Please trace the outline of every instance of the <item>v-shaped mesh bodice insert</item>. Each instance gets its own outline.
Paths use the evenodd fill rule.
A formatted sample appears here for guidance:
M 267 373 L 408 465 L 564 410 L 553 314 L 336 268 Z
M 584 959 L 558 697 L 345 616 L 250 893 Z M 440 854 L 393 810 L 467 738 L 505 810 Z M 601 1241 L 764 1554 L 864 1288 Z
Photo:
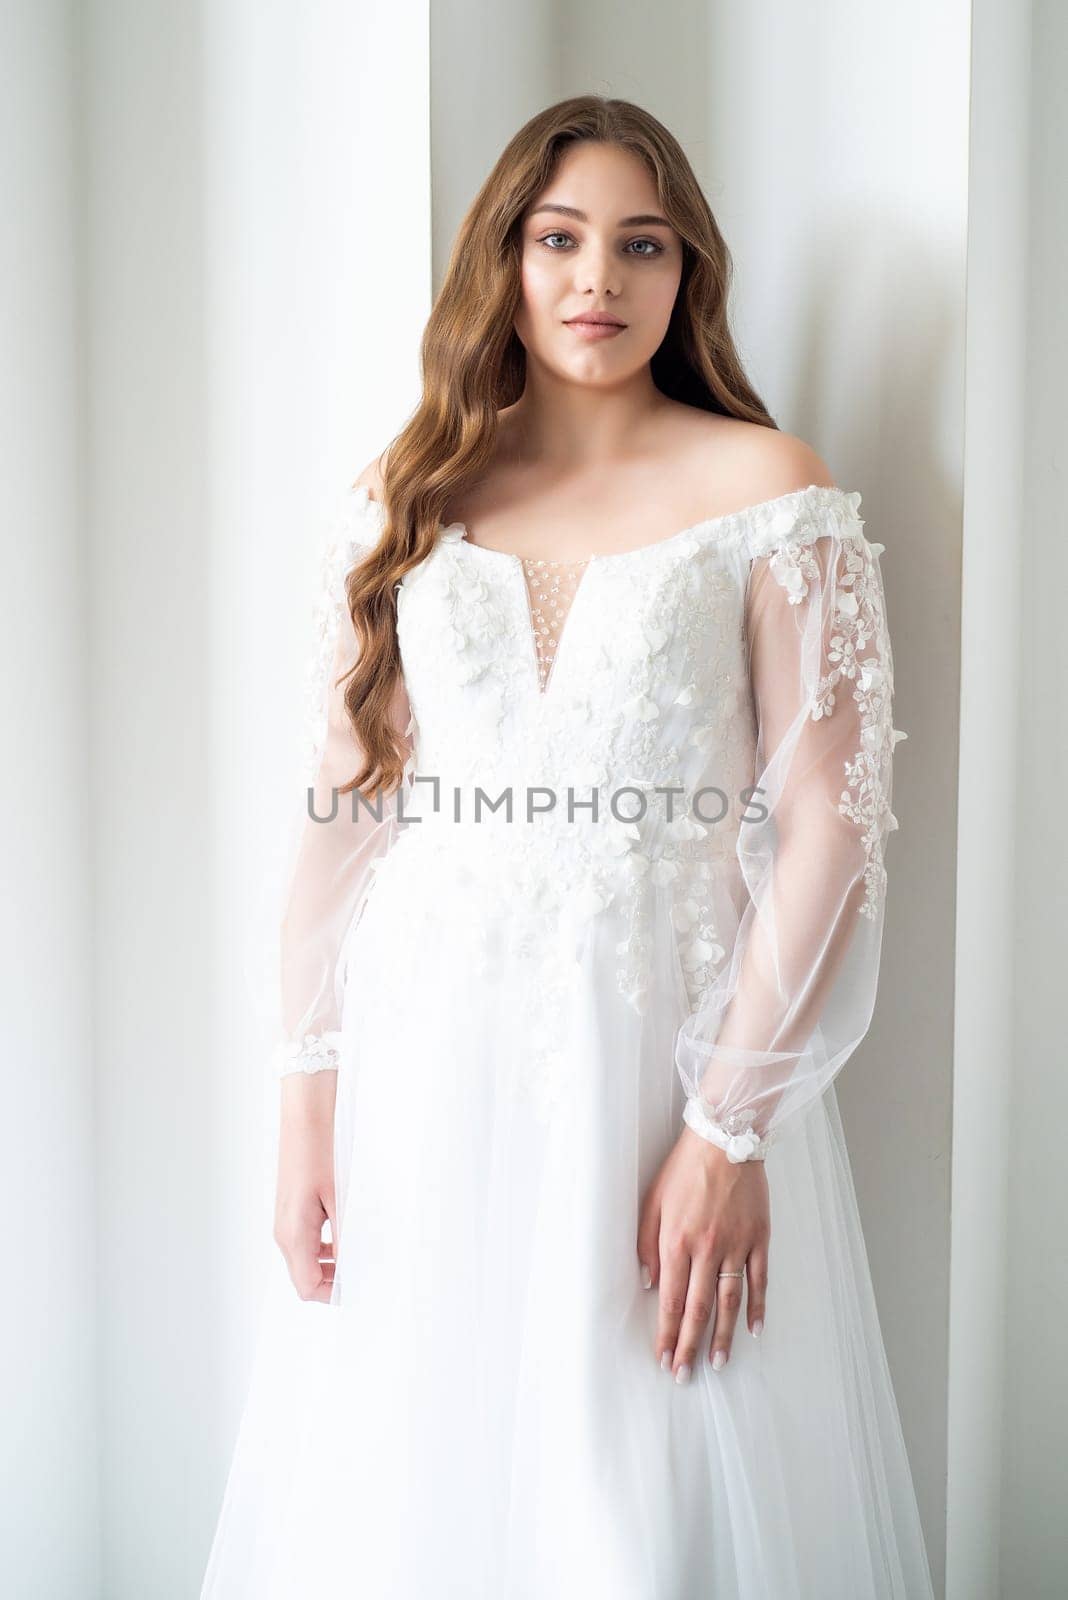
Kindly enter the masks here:
M 570 561 L 522 558 L 529 600 L 531 623 L 535 644 L 540 688 L 544 693 L 559 648 L 565 622 L 590 558 Z

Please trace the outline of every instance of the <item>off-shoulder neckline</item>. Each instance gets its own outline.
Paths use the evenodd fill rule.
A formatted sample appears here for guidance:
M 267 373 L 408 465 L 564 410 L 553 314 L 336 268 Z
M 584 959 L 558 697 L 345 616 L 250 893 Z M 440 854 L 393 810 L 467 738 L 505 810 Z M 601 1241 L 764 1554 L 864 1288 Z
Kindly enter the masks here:
M 848 506 L 856 513 L 861 503 L 861 495 L 855 491 L 848 491 L 837 485 L 810 485 L 699 521 L 661 538 L 626 550 L 598 553 L 570 562 L 562 561 L 561 565 L 583 562 L 616 562 L 640 556 L 675 545 L 688 537 L 710 532 L 725 535 L 731 527 L 750 521 L 765 524 L 780 512 L 794 510 L 810 500 L 816 505 L 840 503 Z M 473 542 L 463 521 L 448 524 L 439 523 L 439 532 L 452 536 L 453 542 L 468 549 L 515 562 L 540 561 L 547 558 L 528 556 Z M 372 496 L 366 485 L 354 485 L 351 492 L 363 497 L 366 504 L 382 513 L 383 503 Z

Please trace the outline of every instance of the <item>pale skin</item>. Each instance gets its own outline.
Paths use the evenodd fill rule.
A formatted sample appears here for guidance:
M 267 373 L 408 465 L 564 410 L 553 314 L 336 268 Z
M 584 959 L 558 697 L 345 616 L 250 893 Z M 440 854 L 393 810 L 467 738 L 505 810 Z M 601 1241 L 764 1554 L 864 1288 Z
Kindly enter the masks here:
M 572 145 L 523 219 L 522 296 L 515 327 L 527 355 L 526 385 L 520 400 L 500 413 L 497 458 L 481 483 L 450 509 L 450 519 L 465 521 L 471 541 L 526 555 L 565 560 L 647 545 L 693 524 L 815 484 L 834 485 L 831 471 L 806 443 L 780 431 L 698 410 L 666 398 L 654 385 L 649 362 L 666 334 L 682 271 L 682 240 L 663 217 L 655 182 L 640 159 L 611 145 Z M 643 1285 L 659 1296 L 653 1358 L 680 1383 L 688 1381 L 699 1358 L 719 1369 L 729 1360 L 744 1298 L 747 1329 L 758 1337 L 765 1321 L 771 1229 L 768 1184 L 763 1161 L 729 1162 L 726 1153 L 684 1125 L 641 1201 L 635 1247 Z M 284 1077 L 275 1232 L 300 1298 L 329 1301 L 334 1270 L 332 1246 L 319 1243 L 322 1223 L 329 1218 L 334 1239 L 333 1149 L 334 1071 Z M 606 311 L 626 325 L 617 336 L 591 339 L 567 324 L 587 311 Z M 376 461 L 358 479 L 381 498 L 382 480 Z M 719 1272 L 740 1270 L 746 1278 L 718 1278 Z

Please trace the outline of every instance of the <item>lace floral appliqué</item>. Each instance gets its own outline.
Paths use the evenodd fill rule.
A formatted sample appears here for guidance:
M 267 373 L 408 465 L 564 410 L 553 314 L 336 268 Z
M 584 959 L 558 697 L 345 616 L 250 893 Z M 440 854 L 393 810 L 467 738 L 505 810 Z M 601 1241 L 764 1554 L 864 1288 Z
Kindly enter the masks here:
M 860 748 L 844 766 L 846 786 L 839 799 L 839 812 L 863 830 L 865 896 L 858 910 L 863 917 L 876 918 L 887 886 L 883 852 L 884 836 L 899 826 L 888 801 L 893 748 L 907 734 L 892 727 L 893 667 L 881 582 L 876 563 L 885 546 L 865 540 L 854 508 L 853 527 L 841 530 L 834 568 L 835 591 L 826 631 L 825 666 L 812 696 L 810 715 L 814 722 L 833 714 L 842 680 L 852 684 L 860 722 Z M 800 604 L 820 582 L 821 570 L 812 539 L 785 540 L 776 548 L 768 566 L 792 605 Z
M 313 646 L 305 670 L 306 743 L 305 772 L 309 782 L 313 780 L 321 760 L 325 744 L 331 686 L 330 674 L 338 639 L 341 621 L 347 610 L 345 581 L 350 570 L 376 541 L 380 532 L 379 509 L 364 486 L 349 491 L 321 559 L 319 589 L 314 605 L 312 625 Z
M 279 1076 L 295 1072 L 317 1072 L 325 1069 L 337 1070 L 339 1066 L 339 1050 L 340 1032 L 332 1031 L 321 1034 L 310 1034 L 284 1042 L 279 1048 L 277 1066 Z

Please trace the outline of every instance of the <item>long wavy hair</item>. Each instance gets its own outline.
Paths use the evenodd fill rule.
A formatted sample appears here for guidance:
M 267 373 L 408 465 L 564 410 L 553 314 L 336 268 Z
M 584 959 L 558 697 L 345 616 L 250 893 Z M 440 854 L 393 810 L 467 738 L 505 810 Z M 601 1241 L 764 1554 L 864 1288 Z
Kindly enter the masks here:
M 655 117 L 630 101 L 582 94 L 536 113 L 510 140 L 473 201 L 457 231 L 444 279 L 421 340 L 422 399 L 408 422 L 383 453 L 382 477 L 385 524 L 380 541 L 348 574 L 345 591 L 360 651 L 345 688 L 345 703 L 365 765 L 341 792 L 391 792 L 400 784 L 406 752 L 393 712 L 401 667 L 396 627 L 395 586 L 405 574 L 431 554 L 451 503 L 482 476 L 494 459 L 499 410 L 515 402 L 524 390 L 526 353 L 513 327 L 521 297 L 521 225 L 527 209 L 548 185 L 563 151 L 580 140 L 616 144 L 643 160 L 656 182 L 661 209 L 683 242 L 683 268 L 667 334 L 650 362 L 654 382 L 666 396 L 705 410 L 776 428 L 742 368 L 727 321 L 732 258 L 681 145 Z

